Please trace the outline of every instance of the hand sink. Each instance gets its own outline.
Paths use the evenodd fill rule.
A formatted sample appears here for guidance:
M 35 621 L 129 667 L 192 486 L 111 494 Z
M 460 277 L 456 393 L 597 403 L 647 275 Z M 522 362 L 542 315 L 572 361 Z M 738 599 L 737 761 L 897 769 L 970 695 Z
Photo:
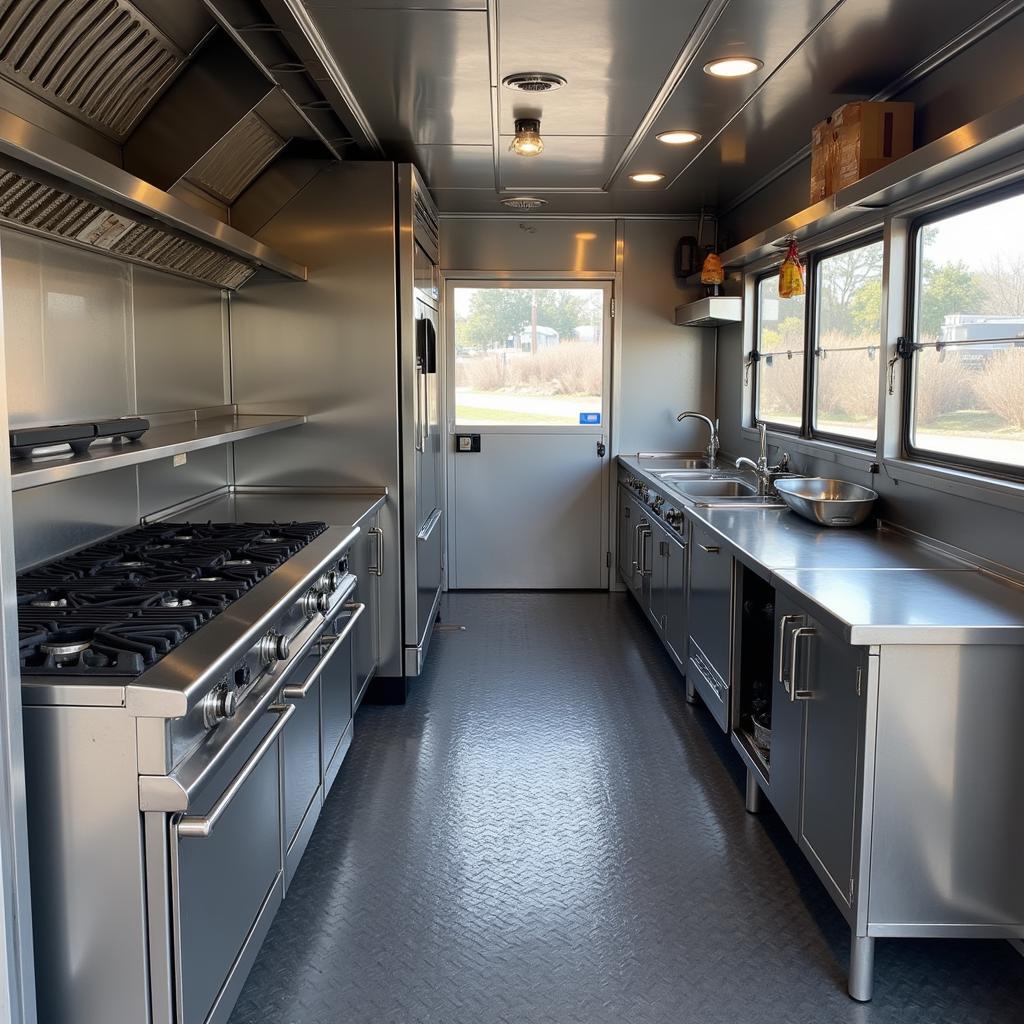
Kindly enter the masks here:
M 686 496 L 696 498 L 720 498 L 743 497 L 756 495 L 756 488 L 739 479 L 715 479 L 713 480 L 690 480 L 676 485 L 678 490 Z

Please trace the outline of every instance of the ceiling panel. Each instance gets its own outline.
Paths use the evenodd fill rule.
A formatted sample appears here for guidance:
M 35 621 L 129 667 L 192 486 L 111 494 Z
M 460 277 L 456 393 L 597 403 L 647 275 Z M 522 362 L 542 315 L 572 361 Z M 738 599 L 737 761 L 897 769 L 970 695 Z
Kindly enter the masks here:
M 600 188 L 616 163 L 625 140 L 621 137 L 591 136 L 551 136 L 544 132 L 544 152 L 537 157 L 523 157 L 509 151 L 513 136 L 502 136 L 500 140 L 499 167 L 501 188 L 516 190 L 550 188 Z
M 551 71 L 568 79 L 566 87 L 539 97 L 500 88 L 500 131 L 511 134 L 515 117 L 541 116 L 545 132 L 557 135 L 632 135 L 689 36 L 706 0 L 509 0 L 505 0 L 497 6 L 499 78 L 521 71 Z
M 490 86 L 486 12 L 475 10 L 415 10 L 319 8 L 309 10 L 385 149 L 390 144 L 491 145 Z
M 714 139 L 699 154 L 687 153 L 693 160 L 678 183 L 693 204 L 729 201 L 774 170 L 809 143 L 811 127 L 845 102 L 876 94 L 990 10 L 1001 5 L 999 0 L 980 0 L 970 5 L 937 5 L 931 0 L 847 0 L 775 75 L 747 107 Z M 648 142 L 637 154 L 634 166 L 644 159 L 655 160 L 657 142 Z
M 417 147 L 417 164 L 432 190 L 447 189 L 485 189 L 494 190 L 494 175 L 492 146 L 454 146 L 426 145 Z

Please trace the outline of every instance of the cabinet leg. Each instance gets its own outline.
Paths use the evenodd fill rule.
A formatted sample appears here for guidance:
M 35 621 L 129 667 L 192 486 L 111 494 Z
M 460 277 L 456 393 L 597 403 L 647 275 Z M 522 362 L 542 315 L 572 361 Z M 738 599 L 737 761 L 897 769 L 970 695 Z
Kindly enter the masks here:
M 870 1001 L 873 993 L 874 937 L 852 935 L 851 940 L 851 949 L 848 988 L 849 995 L 855 1000 L 862 1002 Z
M 696 692 L 694 686 L 687 677 L 686 683 L 685 694 L 686 703 L 693 704 L 696 702 Z
M 746 811 L 751 814 L 758 814 L 761 809 L 761 805 L 762 793 L 755 774 L 752 770 L 748 768 L 746 778 L 746 796 L 745 803 Z

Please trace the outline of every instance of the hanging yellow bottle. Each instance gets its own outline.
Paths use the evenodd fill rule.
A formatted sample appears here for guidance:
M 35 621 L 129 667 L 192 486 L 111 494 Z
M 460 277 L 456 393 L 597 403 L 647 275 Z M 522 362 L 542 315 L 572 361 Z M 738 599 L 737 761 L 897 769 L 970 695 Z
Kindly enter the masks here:
M 800 258 L 796 239 L 790 239 L 788 251 L 779 271 L 779 294 L 781 298 L 793 298 L 805 295 L 804 268 Z

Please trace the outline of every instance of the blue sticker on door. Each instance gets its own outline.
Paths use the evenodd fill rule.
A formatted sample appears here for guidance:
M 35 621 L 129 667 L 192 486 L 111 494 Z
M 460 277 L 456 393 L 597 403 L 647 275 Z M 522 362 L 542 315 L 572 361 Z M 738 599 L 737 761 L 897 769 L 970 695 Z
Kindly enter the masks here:
M 601 421 L 601 413 L 597 412 L 581 412 L 579 415 L 579 425 L 600 425 Z

